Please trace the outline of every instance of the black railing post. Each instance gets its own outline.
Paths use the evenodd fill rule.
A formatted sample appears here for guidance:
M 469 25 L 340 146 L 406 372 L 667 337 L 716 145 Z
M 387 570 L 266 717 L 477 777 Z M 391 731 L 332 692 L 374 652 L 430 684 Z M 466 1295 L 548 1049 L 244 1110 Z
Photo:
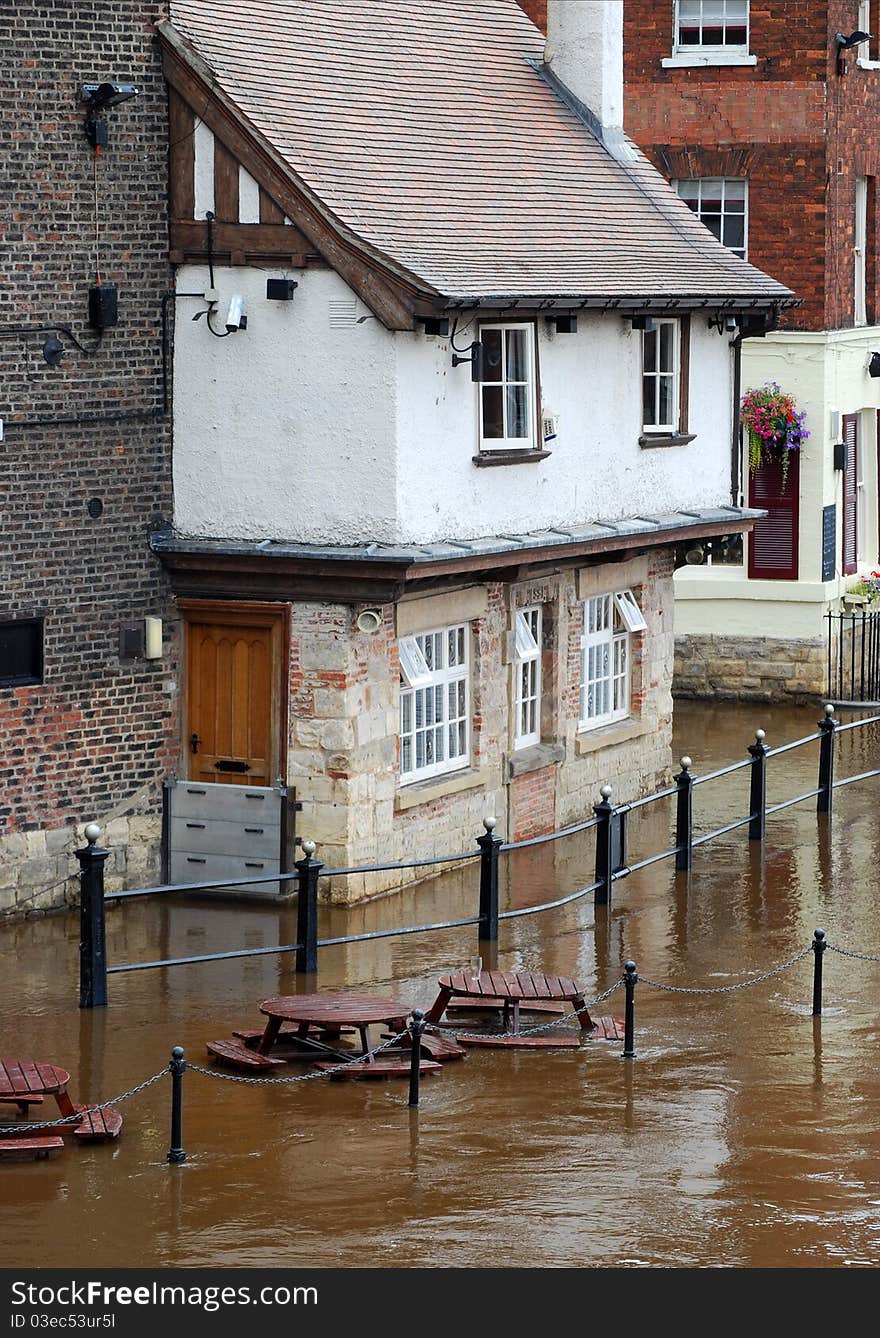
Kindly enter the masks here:
M 173 1164 L 182 1163 L 187 1159 L 182 1144 L 182 1079 L 187 1066 L 182 1047 L 177 1046 L 172 1049 L 169 1067 L 172 1077 L 171 1136 L 170 1146 L 167 1156 L 167 1161 Z
M 679 871 L 687 871 L 691 869 L 693 848 L 692 797 L 694 778 L 690 771 L 692 763 L 690 756 L 680 758 L 681 772 L 673 778 L 678 789 L 676 813 L 676 845 L 675 868 Z
M 812 945 L 814 953 L 814 967 L 812 1016 L 822 1016 L 822 961 L 823 955 L 827 948 L 824 931 L 816 928 Z
M 295 968 L 298 973 L 313 974 L 317 972 L 317 913 L 318 879 L 323 864 L 312 858 L 316 847 L 313 841 L 308 840 L 301 843 L 306 858 L 296 862 L 298 894 L 297 917 L 297 946 L 295 960 Z
M 600 824 L 596 830 L 595 881 L 600 885 L 595 889 L 594 904 L 609 904 L 611 900 L 613 864 L 612 852 L 614 807 L 610 802 L 612 787 L 607 784 L 600 787 L 601 802 L 592 806 Z
M 634 998 L 635 988 L 638 981 L 635 962 L 630 960 L 626 962 L 624 967 L 625 973 L 624 984 L 626 993 L 624 1050 L 621 1057 L 630 1058 L 635 1057 L 634 1044 Z
M 825 705 L 825 718 L 817 723 L 821 732 L 817 805 L 817 812 L 828 813 L 832 812 L 833 796 L 834 762 L 836 720 L 834 718 L 834 707 L 831 703 Z
M 494 816 L 487 815 L 483 820 L 485 834 L 476 840 L 481 852 L 479 922 L 478 935 L 479 941 L 497 941 L 499 918 L 499 853 L 503 842 L 501 838 L 494 835 L 496 820 Z
M 105 930 L 104 865 L 111 851 L 97 845 L 102 829 L 92 822 L 84 830 L 87 846 L 75 852 L 80 865 L 80 1009 L 107 1006 L 107 980 Z
M 417 1108 L 419 1104 L 420 1069 L 421 1057 L 421 1038 L 426 1026 L 423 1011 L 414 1008 L 408 1026 L 411 1044 L 411 1059 L 408 1106 Z
M 762 729 L 757 729 L 755 736 L 755 743 L 748 747 L 748 751 L 752 758 L 749 807 L 750 819 L 748 829 L 749 840 L 763 841 L 765 836 L 766 822 L 766 759 L 770 749 L 764 742 L 766 732 Z

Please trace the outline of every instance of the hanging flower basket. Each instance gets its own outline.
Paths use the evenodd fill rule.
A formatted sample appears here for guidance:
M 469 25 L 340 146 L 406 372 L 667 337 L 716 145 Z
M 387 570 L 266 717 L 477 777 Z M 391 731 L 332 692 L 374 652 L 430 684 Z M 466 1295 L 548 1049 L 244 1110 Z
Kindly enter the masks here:
M 788 474 L 790 452 L 798 450 L 810 434 L 804 426 L 806 411 L 798 411 L 794 399 L 774 382 L 767 382 L 760 388 L 747 390 L 741 399 L 740 416 L 748 434 L 749 450 L 749 472 L 753 475 L 761 465 L 776 461 L 781 462 L 783 488 Z

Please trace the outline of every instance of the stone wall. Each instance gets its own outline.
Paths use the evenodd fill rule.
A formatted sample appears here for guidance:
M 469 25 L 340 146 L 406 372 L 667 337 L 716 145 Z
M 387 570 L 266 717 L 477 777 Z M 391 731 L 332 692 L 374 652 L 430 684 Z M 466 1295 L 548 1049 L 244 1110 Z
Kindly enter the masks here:
M 601 783 L 610 782 L 620 803 L 668 781 L 670 763 L 672 640 L 672 559 L 666 549 L 624 561 L 544 573 L 510 585 L 495 581 L 383 607 L 380 628 L 367 634 L 356 629 L 357 608 L 292 606 L 289 782 L 303 805 L 297 831 L 318 843 L 317 857 L 330 867 L 420 859 L 474 849 L 486 813 L 496 816 L 499 835 L 522 839 L 589 817 Z M 444 775 L 402 786 L 399 782 L 398 736 L 400 679 L 397 636 L 467 622 L 470 636 L 471 765 Z M 578 729 L 583 601 L 592 595 L 633 588 L 648 624 L 646 634 L 631 636 L 631 717 L 594 730 Z M 513 750 L 513 621 L 517 607 L 542 606 L 544 634 L 541 744 Z M 322 892 L 337 901 L 355 901 L 438 871 L 433 865 L 412 873 L 381 873 L 335 878 L 322 883 Z
M 826 691 L 827 649 L 823 641 L 789 641 L 772 638 L 752 638 L 691 635 L 675 639 L 675 668 L 673 691 L 675 696 L 721 700 L 751 700 L 767 702 L 806 703 L 823 698 Z

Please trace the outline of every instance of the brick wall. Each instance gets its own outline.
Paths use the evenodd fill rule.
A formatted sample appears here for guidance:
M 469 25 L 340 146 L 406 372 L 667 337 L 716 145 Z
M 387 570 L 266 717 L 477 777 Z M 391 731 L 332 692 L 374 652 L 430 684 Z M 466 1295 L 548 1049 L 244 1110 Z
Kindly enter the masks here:
M 853 319 L 853 234 L 856 176 L 875 177 L 880 167 L 880 72 L 861 70 L 851 55 L 846 76 L 837 76 L 835 32 L 851 33 L 857 26 L 858 0 L 829 0 L 805 6 L 799 0 L 751 1 L 750 51 L 758 57 L 755 66 L 670 69 L 661 66 L 673 47 L 673 5 L 670 0 L 625 0 L 625 125 L 666 177 L 728 175 L 749 177 L 749 260 L 793 289 L 803 304 L 783 317 L 785 327 L 813 330 L 851 326 Z M 877 210 L 869 217 L 868 274 L 868 316 L 877 309 Z
M 175 762 L 177 650 L 162 572 L 148 552 L 149 529 L 171 513 L 170 442 L 167 420 L 161 416 L 161 295 L 171 287 L 166 257 L 166 97 L 150 23 L 156 7 L 141 0 L 97 0 L 87 7 L 42 0 L 0 13 L 0 36 L 5 58 L 2 79 L 10 146 L 0 161 L 5 264 L 0 275 L 0 413 L 5 423 L 0 458 L 3 539 L 0 554 L 0 620 L 39 616 L 45 618 L 45 672 L 40 686 L 0 688 L 0 751 L 6 773 L 0 804 L 0 911 L 50 906 L 62 898 L 78 821 L 112 821 L 120 844 L 109 873 L 123 879 L 129 862 L 124 843 L 132 837 L 131 862 L 140 878 L 152 861 L 162 776 Z M 136 83 L 140 96 L 108 111 L 110 141 L 97 163 L 100 276 L 119 285 L 119 324 L 107 331 L 99 347 L 87 320 L 88 288 L 95 276 L 95 155 L 84 134 L 78 85 L 106 80 Z M 165 617 L 165 652 L 162 661 L 122 661 L 119 654 L 119 624 L 152 614 Z M 45 334 L 14 334 L 13 326 L 68 325 L 86 351 L 79 351 L 65 335 L 62 365 L 50 369 L 41 354 Z M 94 519 L 87 509 L 91 499 L 100 500 L 103 513 Z

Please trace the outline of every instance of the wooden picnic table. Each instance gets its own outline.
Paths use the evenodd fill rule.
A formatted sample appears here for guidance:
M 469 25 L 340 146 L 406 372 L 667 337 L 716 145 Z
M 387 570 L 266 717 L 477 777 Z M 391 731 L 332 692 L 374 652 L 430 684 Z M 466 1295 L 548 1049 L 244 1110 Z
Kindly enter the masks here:
M 426 1021 L 437 1024 L 440 1020 L 452 998 L 465 998 L 480 1001 L 490 999 L 502 1007 L 504 1031 L 513 1037 L 520 1035 L 520 1006 L 527 1006 L 530 1001 L 570 1002 L 577 1013 L 582 1031 L 594 1031 L 595 1024 L 586 1006 L 583 988 L 571 979 L 538 972 L 504 972 L 496 970 L 484 970 L 479 972 L 463 971 L 442 976 L 439 980 L 440 992 L 426 1015 Z
M 337 1060 L 358 1057 L 354 1052 L 344 1053 L 314 1035 L 319 1032 L 329 1038 L 337 1038 L 346 1026 L 358 1030 L 362 1048 L 359 1054 L 364 1055 L 369 1051 L 368 1027 L 374 1024 L 389 1026 L 397 1032 L 404 1031 L 410 1008 L 398 1001 L 350 994 L 315 993 L 271 998 L 260 1003 L 260 1010 L 267 1018 L 265 1029 L 257 1047 L 258 1054 L 269 1055 L 276 1043 L 284 1023 L 296 1024 L 296 1032 L 285 1031 L 283 1039 L 286 1043 L 294 1040 L 297 1046 L 333 1056 Z
M 93 1106 L 75 1104 L 68 1093 L 69 1073 L 57 1065 L 35 1061 L 28 1058 L 2 1058 L 0 1062 L 0 1103 L 15 1105 L 21 1114 L 28 1115 L 30 1106 L 41 1104 L 47 1095 L 53 1098 L 63 1120 L 75 1116 L 68 1125 L 57 1128 L 54 1134 L 48 1130 L 35 1137 L 24 1139 L 14 1125 L 4 1127 L 0 1132 L 0 1160 L 22 1159 L 27 1154 L 32 1160 L 41 1155 L 50 1155 L 64 1145 L 57 1135 L 64 1129 L 73 1133 L 77 1141 L 101 1141 L 117 1137 L 122 1127 L 122 1115 L 108 1106 L 98 1110 Z

